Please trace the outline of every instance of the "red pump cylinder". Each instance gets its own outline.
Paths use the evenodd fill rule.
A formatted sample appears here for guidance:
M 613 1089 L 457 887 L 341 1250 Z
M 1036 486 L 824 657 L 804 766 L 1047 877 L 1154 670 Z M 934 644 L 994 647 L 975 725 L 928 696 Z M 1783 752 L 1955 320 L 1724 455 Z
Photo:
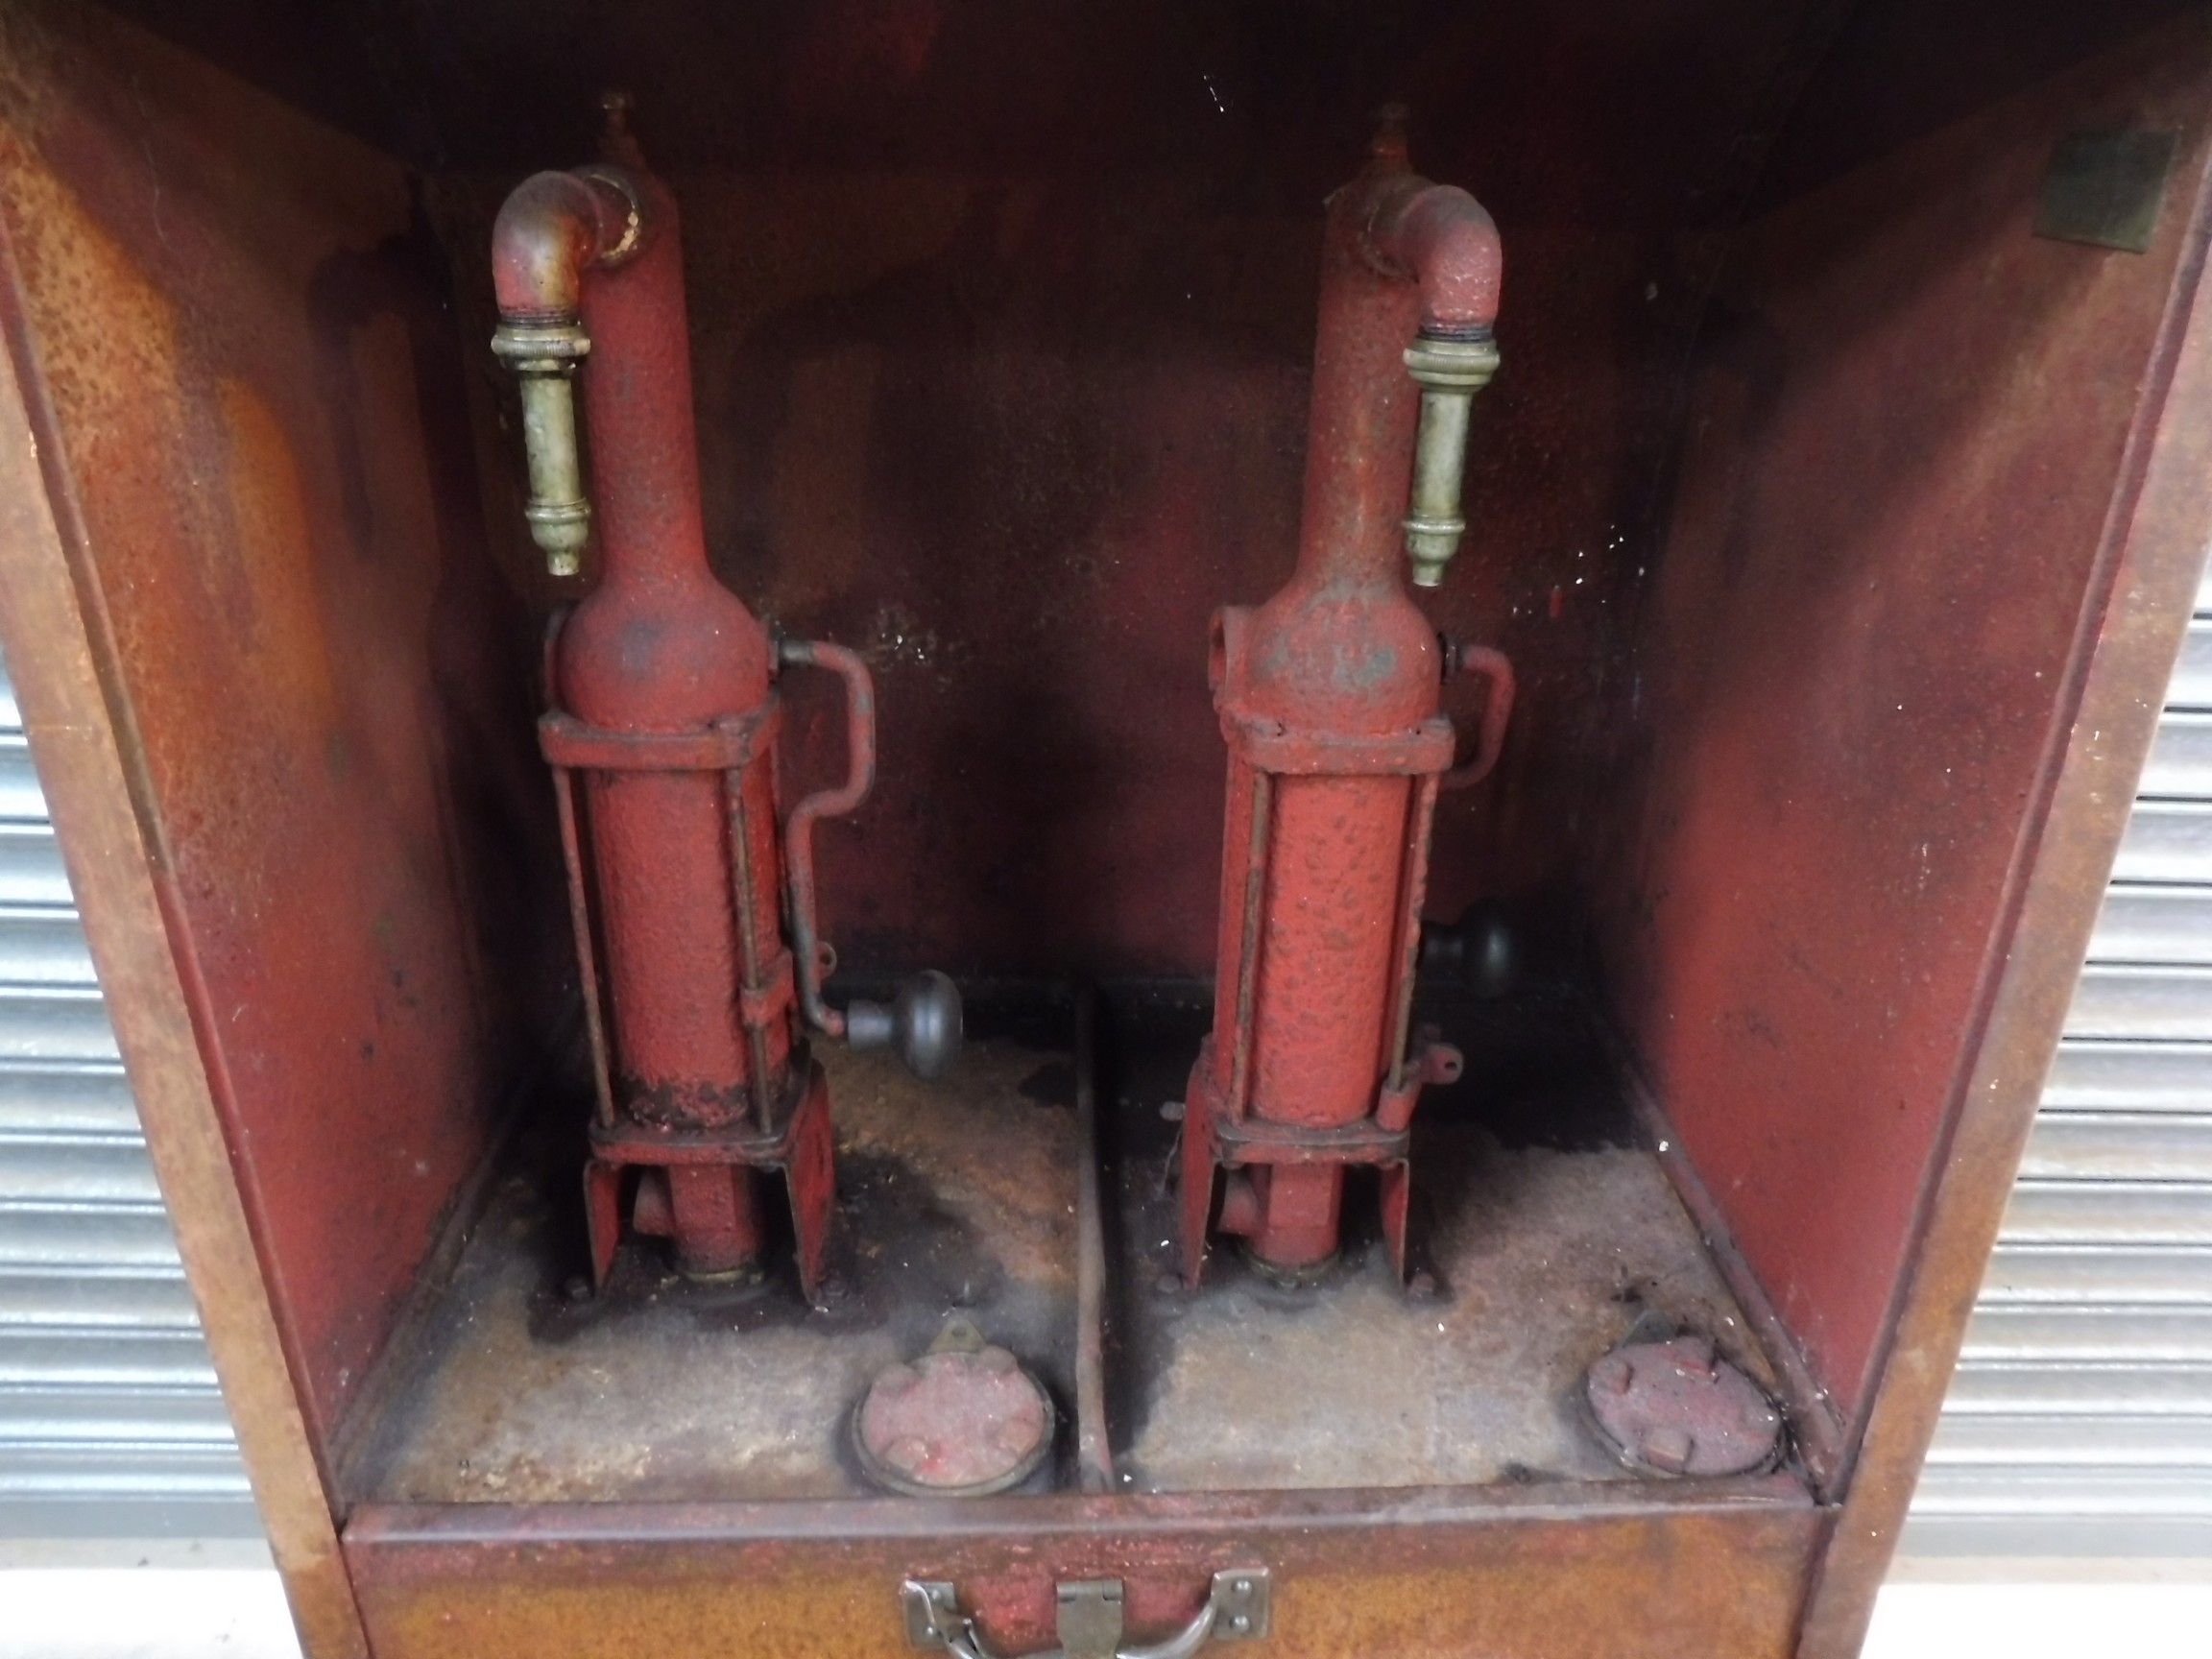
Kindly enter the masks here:
M 669 1237 L 685 1270 L 705 1276 L 751 1272 L 762 1248 L 757 1175 L 781 1172 L 791 1193 L 801 1281 L 811 1295 L 822 1280 L 833 1183 L 827 1084 L 805 1041 L 804 1022 L 845 1036 L 849 1021 L 820 1001 L 828 949 L 815 945 L 809 832 L 817 818 L 857 806 L 874 776 L 874 697 L 865 664 L 834 645 L 779 640 L 709 572 L 702 518 L 678 214 L 672 195 L 641 164 L 618 122 L 610 143 L 622 164 L 534 176 L 511 194 L 494 226 L 493 262 L 501 323 L 493 349 L 521 378 L 532 529 L 556 573 L 575 574 L 595 523 L 601 579 L 550 637 L 541 748 L 555 770 L 598 1098 L 585 1184 L 595 1278 L 610 1273 L 627 1200 L 632 1226 Z M 850 779 L 801 803 L 787 830 L 779 826 L 776 791 L 777 672 L 781 664 L 830 667 L 848 683 Z M 926 1075 L 948 1064 L 960 1028 L 957 995 L 936 974 L 902 996 L 901 1016 L 857 1003 L 848 1012 L 855 1040 L 906 1038 L 907 1060 Z M 582 488 L 571 381 L 581 373 L 592 455 L 592 498 Z
M 582 285 L 581 325 L 590 342 L 591 369 L 582 376 L 586 421 L 592 439 L 593 507 L 602 558 L 600 581 L 562 626 L 553 656 L 552 700 L 576 720 L 604 733 L 644 735 L 698 733 L 721 718 L 757 719 L 770 707 L 772 648 L 766 627 L 709 572 L 701 519 L 685 305 L 675 203 L 662 185 L 640 170 L 580 180 L 595 192 L 624 187 L 636 200 L 634 246 Z M 752 891 L 735 902 L 722 777 L 714 771 L 594 770 L 587 784 L 613 1035 L 627 1109 L 640 1119 L 688 1129 L 729 1126 L 750 1110 L 755 1061 L 729 1008 L 729 989 L 742 978 L 737 915 L 752 915 L 752 951 L 765 961 L 781 950 L 771 750 L 762 745 L 741 772 Z M 778 1087 L 793 1043 L 788 1019 L 765 1022 L 761 1070 Z M 501 311 L 514 315 L 504 283 Z
M 1388 122 L 1362 175 L 1333 198 L 1327 221 L 1299 558 L 1291 582 L 1259 608 L 1227 607 L 1215 619 L 1211 679 L 1230 756 L 1214 1027 L 1191 1078 L 1183 1146 L 1182 1259 L 1187 1281 L 1200 1277 L 1218 1168 L 1229 1171 L 1218 1217 L 1264 1272 L 1294 1280 L 1321 1269 L 1336 1253 L 1346 1166 L 1381 1167 L 1385 1231 L 1396 1266 L 1404 1272 L 1407 1122 L 1422 1085 L 1457 1076 L 1459 1055 L 1409 1033 L 1412 977 L 1435 797 L 1441 784 L 1474 781 L 1488 761 L 1454 768 L 1455 734 L 1439 705 L 1444 648 L 1397 574 L 1401 546 L 1413 558 L 1415 579 L 1432 584 L 1456 544 L 1466 402 L 1492 372 L 1502 257 L 1494 225 L 1469 195 L 1412 176 L 1397 123 Z M 1484 651 L 1466 660 L 1493 680 L 1493 712 L 1511 695 L 1503 659 Z M 1503 716 L 1485 722 L 1485 750 L 1493 760 Z

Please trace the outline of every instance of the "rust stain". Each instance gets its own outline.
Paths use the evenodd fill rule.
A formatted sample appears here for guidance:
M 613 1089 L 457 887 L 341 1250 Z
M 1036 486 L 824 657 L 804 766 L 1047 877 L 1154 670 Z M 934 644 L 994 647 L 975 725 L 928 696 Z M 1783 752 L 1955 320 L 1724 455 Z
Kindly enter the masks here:
M 287 106 L 90 8 L 31 7 L 10 13 L 12 81 L 0 146 L 0 191 L 38 367 L 142 752 L 134 756 L 179 907 L 172 919 L 205 1056 L 310 1426 L 325 1438 L 363 1376 L 450 1192 L 480 1148 L 493 1075 L 509 1062 L 483 1036 L 472 917 L 455 904 L 479 846 L 456 826 L 454 735 L 470 738 L 499 696 L 443 652 L 454 611 L 470 607 L 471 517 L 425 430 L 437 430 L 439 388 L 414 373 L 440 325 L 408 251 L 409 197 L 400 169 Z M 406 563 L 362 563 L 342 478 L 349 432 L 391 533 L 434 526 Z M 352 328 L 387 345 L 401 325 L 410 369 L 361 372 Z M 355 281 L 356 316 L 318 309 L 332 273 Z M 477 660 L 496 654 L 500 624 L 470 620 Z M 500 784 L 480 775 L 457 786 L 486 798 Z
M 316 541 L 294 444 L 275 411 L 246 384 L 228 376 L 215 382 L 215 400 L 227 443 L 219 476 L 228 488 L 230 538 L 202 551 L 233 562 L 242 586 L 241 603 L 228 607 L 226 644 L 238 655 L 234 672 L 255 688 L 256 699 L 281 724 L 267 735 L 272 744 L 312 759 L 323 756 L 344 721 L 313 565 L 300 555 Z

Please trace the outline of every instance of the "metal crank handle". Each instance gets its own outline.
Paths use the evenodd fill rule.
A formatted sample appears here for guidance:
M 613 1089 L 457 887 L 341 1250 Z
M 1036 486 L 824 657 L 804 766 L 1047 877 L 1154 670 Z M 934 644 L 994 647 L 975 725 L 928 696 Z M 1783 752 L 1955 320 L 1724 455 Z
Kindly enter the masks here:
M 1440 778 L 1440 786 L 1451 790 L 1469 786 L 1489 776 L 1500 757 L 1515 702 L 1516 680 L 1509 659 L 1491 647 L 1446 643 L 1448 668 L 1486 680 L 1489 689 L 1478 735 L 1476 754 L 1468 762 L 1446 771 Z
M 1246 1568 L 1214 1573 L 1208 1601 L 1183 1630 L 1158 1644 L 1123 1645 L 1123 1583 L 1118 1579 L 1066 1581 L 1056 1586 L 1057 1646 L 1018 1659 L 1190 1659 L 1211 1642 L 1253 1641 L 1268 1634 L 1272 1584 L 1266 1568 Z M 946 1581 L 907 1580 L 900 1591 L 910 1647 L 950 1653 L 956 1659 L 1016 1659 L 997 1654 L 984 1644 L 973 1619 L 960 1610 L 955 1586 Z
M 877 745 L 874 685 L 866 662 L 851 649 L 824 642 L 781 638 L 776 642 L 779 667 L 814 666 L 837 673 L 846 684 L 848 775 L 843 784 L 808 793 L 791 812 L 784 829 L 788 913 L 802 1013 L 809 1025 L 856 1048 L 895 1047 L 912 1072 L 928 1081 L 943 1075 L 958 1053 L 964 1029 L 959 993 L 949 976 L 932 969 L 905 982 L 891 1006 L 856 1000 L 844 1012 L 827 1006 L 821 985 L 834 968 L 835 952 L 818 935 L 812 830 L 817 819 L 850 813 L 865 800 L 875 781 Z

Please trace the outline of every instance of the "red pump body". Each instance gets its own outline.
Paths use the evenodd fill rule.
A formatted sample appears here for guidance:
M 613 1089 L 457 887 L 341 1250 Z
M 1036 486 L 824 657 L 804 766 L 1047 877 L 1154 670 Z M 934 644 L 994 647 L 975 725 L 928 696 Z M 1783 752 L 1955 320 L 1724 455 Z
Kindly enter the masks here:
M 701 517 L 686 316 L 675 204 L 656 180 L 633 173 L 643 210 L 642 247 L 622 264 L 595 273 L 583 288 L 583 323 L 593 348 L 580 385 L 592 444 L 593 503 L 603 555 L 601 582 L 569 616 L 555 644 L 551 701 L 574 719 L 607 733 L 673 735 L 702 732 L 720 719 L 761 721 L 774 707 L 768 630 L 709 570 Z M 593 770 L 587 784 L 612 1024 L 626 1109 L 640 1120 L 684 1129 L 724 1128 L 748 1114 L 752 1062 L 728 1000 L 741 971 L 724 779 L 716 771 Z M 759 743 L 739 773 L 742 816 L 750 834 L 756 952 L 772 959 L 781 948 L 772 749 Z M 787 1017 L 765 1025 L 771 1072 L 786 1067 L 795 1036 Z M 788 962 L 781 975 L 784 1015 L 792 1008 Z
M 802 1283 L 811 1295 L 822 1280 L 833 1186 L 827 1084 L 804 1039 L 776 796 L 777 646 L 766 627 L 709 573 L 704 538 L 677 207 L 666 187 L 637 164 L 536 176 L 512 195 L 495 229 L 493 260 L 503 330 L 494 347 L 526 374 L 565 377 L 578 359 L 592 461 L 591 517 L 600 549 L 600 582 L 548 637 L 549 711 L 541 723 L 541 749 L 555 770 L 598 1095 L 585 1183 L 594 1277 L 608 1277 L 623 1222 L 672 1238 L 680 1264 L 697 1276 L 751 1272 L 761 1252 L 758 1178 L 780 1172 L 790 1190 Z M 873 707 L 865 668 L 848 653 L 811 645 L 782 655 L 840 669 L 854 686 L 852 750 L 860 794 L 873 765 Z M 558 435 L 547 452 L 574 459 L 573 432 Z
M 1181 1258 L 1187 1283 L 1200 1279 L 1219 1168 L 1229 1171 L 1217 1218 L 1266 1273 L 1294 1279 L 1322 1269 L 1335 1255 L 1347 1166 L 1380 1166 L 1385 1238 L 1402 1275 L 1407 1191 L 1407 1126 L 1422 1085 L 1457 1076 L 1458 1053 L 1409 1032 L 1412 981 L 1436 791 L 1487 771 L 1486 761 L 1454 772 L 1455 731 L 1440 709 L 1445 646 L 1407 591 L 1400 566 L 1421 394 L 1405 357 L 1419 331 L 1447 329 L 1484 340 L 1497 309 L 1500 265 L 1495 228 L 1469 196 L 1414 178 L 1398 132 L 1386 129 L 1364 173 L 1332 199 L 1327 222 L 1299 559 L 1290 583 L 1259 608 L 1228 607 L 1216 615 L 1210 675 L 1230 756 L 1214 1024 L 1190 1083 L 1182 1151 Z M 1493 711 L 1510 691 L 1494 652 L 1472 665 L 1493 676 Z

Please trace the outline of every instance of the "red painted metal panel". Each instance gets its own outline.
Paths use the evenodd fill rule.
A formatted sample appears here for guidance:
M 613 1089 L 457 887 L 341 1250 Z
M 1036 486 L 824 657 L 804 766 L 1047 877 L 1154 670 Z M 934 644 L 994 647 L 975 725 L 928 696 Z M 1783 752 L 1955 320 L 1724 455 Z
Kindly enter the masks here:
M 846 13 L 652 8 L 554 41 L 532 31 L 537 10 L 493 4 L 393 52 L 420 75 L 444 145 L 481 195 L 452 207 L 486 220 L 517 174 L 588 150 L 597 91 L 611 78 L 638 92 L 637 130 L 685 204 L 709 546 L 722 579 L 791 631 L 861 648 L 880 682 L 884 767 L 872 802 L 822 855 L 827 927 L 851 964 L 941 961 L 971 972 L 1207 972 L 1214 952 L 1216 870 L 1190 834 L 1222 809 L 1218 742 L 1202 678 L 1208 615 L 1279 587 L 1296 545 L 1323 201 L 1367 138 L 1376 104 L 1406 94 L 1424 171 L 1468 186 L 1500 215 L 1516 265 L 1506 369 L 1478 415 L 1467 549 L 1425 612 L 1456 637 L 1496 640 L 1524 671 L 1527 696 L 1494 790 L 1441 804 L 1433 881 L 1439 913 L 1499 892 L 1539 908 L 1565 937 L 1602 821 L 1592 791 L 1618 776 L 1625 645 L 1674 415 L 1676 377 L 1719 232 L 1825 8 L 1609 6 L 1562 36 L 1551 8 L 1413 5 L 1384 15 L 1140 4 L 1063 12 L 948 0 L 892 54 Z M 811 777 L 834 770 L 841 722 L 821 686 L 790 698 L 792 764 Z M 1456 719 L 1480 708 L 1473 688 L 1451 693 Z
M 1858 1409 L 1917 1225 L 1918 1209 L 2005 934 L 2008 878 L 2034 850 L 2030 787 L 2067 702 L 2076 639 L 2154 334 L 2179 255 L 2189 187 L 2176 183 L 2153 251 L 2141 256 L 2037 238 L 2031 231 L 2053 142 L 2069 130 L 2173 126 L 2185 134 L 2177 178 L 2195 177 L 2212 96 L 2212 36 L 2195 22 L 2026 89 L 1812 187 L 1755 223 L 1719 299 L 1691 416 L 1680 496 L 1643 652 L 1647 797 L 1605 928 L 1615 987 L 1653 1084 L 1748 1261 L 1846 1415 Z
M 74 492 L 66 512 L 87 547 L 133 733 L 144 749 L 141 805 L 158 827 L 166 912 L 310 1421 L 325 1434 L 372 1358 L 445 1208 L 485 1146 L 496 1097 L 551 991 L 544 922 L 550 802 L 513 738 L 528 710 L 529 632 L 492 578 L 440 252 L 397 165 L 276 101 L 84 8 L 45 8 L 10 16 L 11 82 L 0 194 L 43 397 Z

